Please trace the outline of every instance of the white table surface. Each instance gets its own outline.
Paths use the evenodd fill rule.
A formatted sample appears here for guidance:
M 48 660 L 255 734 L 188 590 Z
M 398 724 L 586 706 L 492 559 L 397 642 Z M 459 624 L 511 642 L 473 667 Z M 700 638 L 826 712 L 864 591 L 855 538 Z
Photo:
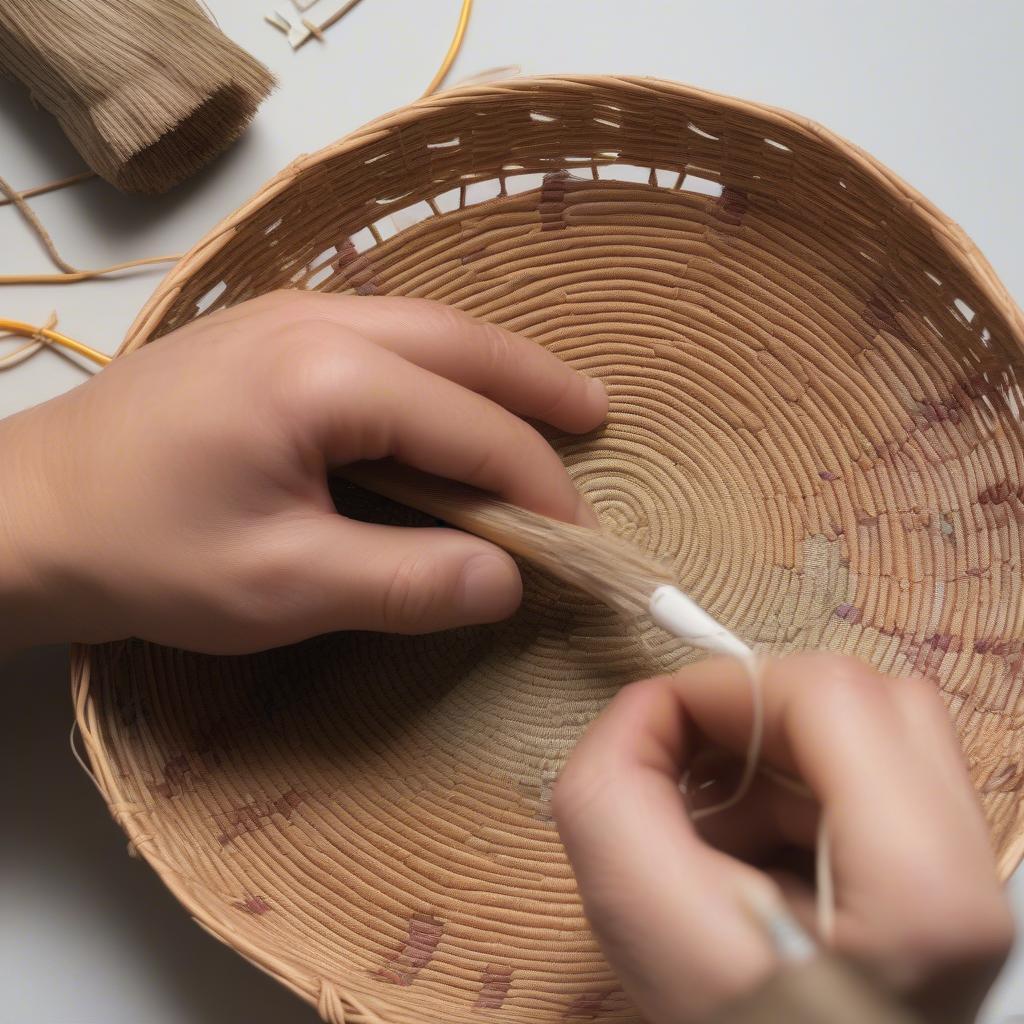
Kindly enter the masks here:
M 1018 185 L 1024 178 L 1024 134 L 1019 127 L 1024 84 L 1024 2 L 1020 0 L 715 0 L 479 0 L 451 81 L 509 63 L 528 73 L 583 72 L 659 75 L 789 108 L 818 120 L 874 153 L 961 223 L 984 251 L 1019 302 L 1024 300 L 1024 207 Z M 53 648 L 21 655 L 0 668 L 5 714 L 0 725 L 0 767 L 6 819 L 0 831 L 0 1022 L 138 1024 L 311 1024 L 316 1016 L 281 988 L 197 929 L 142 863 L 125 856 L 125 841 L 68 753 L 67 652 Z M 67 259 L 85 267 L 185 249 L 296 154 L 314 150 L 420 93 L 436 69 L 454 26 L 459 0 L 368 0 L 330 32 L 328 43 L 293 52 L 261 15 L 289 0 L 208 0 L 224 30 L 273 69 L 281 83 L 245 137 L 221 161 L 161 199 L 126 197 L 98 181 L 33 201 Z M 1 314 L 38 323 L 55 308 L 64 331 L 112 352 L 160 273 L 61 287 L 3 288 Z M 36 112 L 19 86 L 0 81 L 0 174 L 20 189 L 82 170 L 80 159 L 48 117 Z M 73 361 L 50 352 L 0 376 L 0 417 L 57 394 L 81 382 L 84 373 Z M 41 251 L 10 208 L 0 209 L 0 274 L 51 269 Z M 1000 1022 L 1024 1011 L 1024 957 L 1020 955 L 991 1000 L 986 1019 Z M 1018 875 L 1014 895 L 1024 923 L 1024 877 Z

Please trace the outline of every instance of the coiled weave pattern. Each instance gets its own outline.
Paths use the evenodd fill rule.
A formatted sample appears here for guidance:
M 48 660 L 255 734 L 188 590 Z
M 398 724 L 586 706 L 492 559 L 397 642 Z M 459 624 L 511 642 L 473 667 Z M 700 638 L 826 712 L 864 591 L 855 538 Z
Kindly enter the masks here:
M 956 226 L 874 160 L 816 125 L 786 113 L 650 79 L 546 78 L 458 89 L 393 113 L 316 155 L 299 159 L 181 261 L 140 315 L 123 348 L 128 351 L 217 308 L 281 287 L 432 297 L 524 333 L 609 385 L 609 424 L 588 438 L 554 438 L 564 460 L 607 524 L 675 564 L 682 584 L 743 638 L 777 652 L 816 646 L 855 653 L 896 675 L 924 673 L 942 688 L 963 740 L 1006 875 L 1024 853 L 1024 612 L 1021 579 L 1024 448 L 1016 423 L 1001 411 L 1016 386 L 1024 319 L 973 245 Z M 135 845 L 203 925 L 317 1006 L 325 1021 L 346 1022 L 637 1020 L 590 937 L 549 812 L 551 785 L 580 732 L 622 684 L 682 662 L 688 654 L 655 630 L 637 630 L 529 570 L 523 611 L 506 624 L 419 638 L 343 634 L 248 658 L 206 658 L 135 642 L 77 651 L 73 675 L 80 726 L 103 792 Z

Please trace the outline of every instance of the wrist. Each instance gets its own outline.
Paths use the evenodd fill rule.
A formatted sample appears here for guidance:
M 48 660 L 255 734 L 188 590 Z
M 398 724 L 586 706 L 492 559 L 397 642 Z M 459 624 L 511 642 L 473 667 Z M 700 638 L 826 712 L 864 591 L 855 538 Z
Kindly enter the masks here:
M 52 605 L 53 587 L 48 585 L 50 554 L 46 546 L 47 517 L 39 496 L 43 466 L 33 463 L 30 411 L 0 421 L 0 653 L 62 639 L 58 618 Z

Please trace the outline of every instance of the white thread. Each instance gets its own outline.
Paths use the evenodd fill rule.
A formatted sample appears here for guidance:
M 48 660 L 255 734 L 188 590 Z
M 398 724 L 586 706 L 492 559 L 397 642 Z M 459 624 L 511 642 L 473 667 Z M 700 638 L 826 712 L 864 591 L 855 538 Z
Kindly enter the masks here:
M 691 820 L 695 822 L 733 807 L 742 801 L 749 791 L 758 770 L 762 751 L 764 730 L 764 705 L 762 681 L 763 661 L 751 652 L 749 656 L 738 659 L 743 666 L 750 686 L 752 701 L 752 725 L 743 774 L 735 790 L 729 797 L 717 804 L 691 811 Z

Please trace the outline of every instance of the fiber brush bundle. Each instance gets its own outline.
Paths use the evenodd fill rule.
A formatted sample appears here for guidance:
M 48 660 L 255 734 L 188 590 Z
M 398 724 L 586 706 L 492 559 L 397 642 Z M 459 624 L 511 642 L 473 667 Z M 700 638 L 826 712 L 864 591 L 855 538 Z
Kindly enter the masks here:
M 655 80 L 573 77 L 472 85 L 419 101 L 290 166 L 183 258 L 140 313 L 121 351 L 130 352 L 209 312 L 279 288 L 434 298 L 528 336 L 609 387 L 609 422 L 590 436 L 552 438 L 570 473 L 620 547 L 612 555 L 633 597 L 615 611 L 600 600 L 602 567 L 577 573 L 584 554 L 572 529 L 543 535 L 509 509 L 477 504 L 467 527 L 523 537 L 524 607 L 507 623 L 422 637 L 340 634 L 247 658 L 208 658 L 134 641 L 75 650 L 73 674 L 79 724 L 101 790 L 132 842 L 201 924 L 339 1023 L 474 1022 L 496 1015 L 510 1024 L 638 1020 L 590 935 L 550 812 L 552 784 L 582 731 L 621 686 L 699 656 L 642 610 L 647 586 L 671 582 L 740 638 L 769 654 L 816 647 L 853 653 L 894 675 L 925 674 L 942 692 L 958 729 L 1005 877 L 1024 853 L 1024 583 L 1024 440 L 1016 415 L 1024 319 L 982 256 L 950 220 L 874 159 L 814 123 L 773 109 Z M 414 513 L 347 482 L 336 491 L 343 514 L 408 523 Z M 455 524 L 463 504 L 364 483 Z
M 195 0 L 0 0 L 0 69 L 16 77 L 28 88 L 33 100 L 54 115 L 73 144 L 95 172 L 118 188 L 132 192 L 161 193 L 183 180 L 232 143 L 245 128 L 272 87 L 274 79 L 262 65 L 222 34 Z

